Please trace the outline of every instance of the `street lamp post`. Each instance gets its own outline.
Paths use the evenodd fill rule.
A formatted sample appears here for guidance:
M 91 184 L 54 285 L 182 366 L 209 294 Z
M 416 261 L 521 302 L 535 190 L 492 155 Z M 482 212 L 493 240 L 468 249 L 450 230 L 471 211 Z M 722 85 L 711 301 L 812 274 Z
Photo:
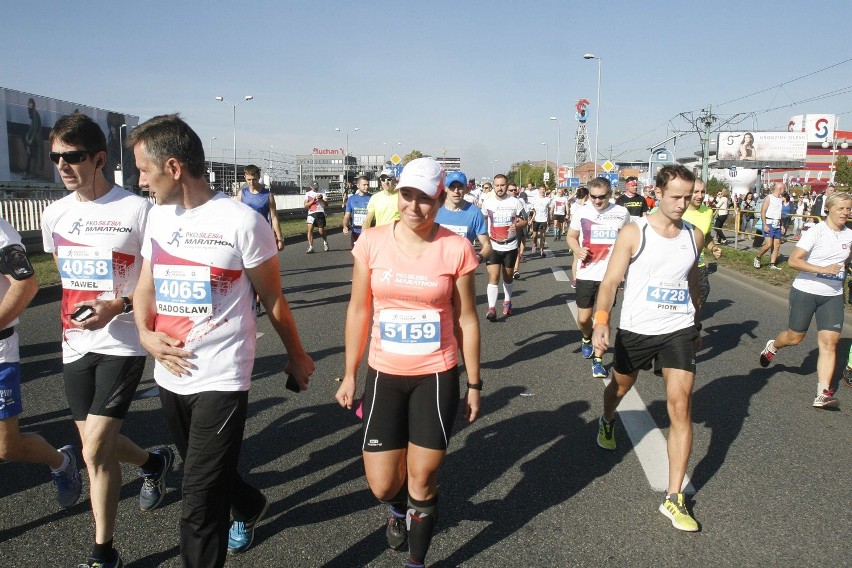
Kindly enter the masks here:
M 587 53 L 582 56 L 588 60 L 597 59 L 598 63 L 598 70 L 597 91 L 595 131 L 594 169 L 595 168 L 593 177 L 597 177 L 597 164 L 599 140 L 599 127 L 600 105 L 601 79 L 601 73 L 602 59 L 599 57 L 591 53 Z
M 348 179 L 347 173 L 348 171 L 349 140 L 349 134 L 351 134 L 347 131 L 345 132 L 346 138 L 346 154 L 343 160 L 343 179 L 341 183 L 341 191 L 345 191 L 345 184 Z M 339 132 L 343 132 L 342 128 L 335 128 L 335 131 Z M 355 127 L 352 132 L 353 134 L 359 130 L 359 128 Z
M 215 136 L 210 138 L 210 174 L 209 179 L 212 186 L 215 176 L 213 172 L 213 141 L 217 139 Z
M 556 185 L 558 188 L 559 182 L 559 173 L 561 165 L 560 157 L 561 147 L 561 126 L 559 118 L 556 116 L 551 116 L 549 120 L 556 121 L 557 127 L 557 144 L 556 167 Z
M 547 142 L 542 142 L 541 144 L 545 146 L 545 162 L 543 178 L 543 184 L 547 181 L 548 175 L 548 152 L 549 146 Z
M 119 168 L 121 171 L 121 187 L 124 188 L 125 186 L 124 171 L 124 160 L 123 155 L 124 141 L 125 137 L 123 133 L 127 126 L 126 124 L 121 124 L 119 131 L 120 155 L 120 161 Z
M 236 107 L 246 101 L 252 100 L 254 96 L 246 95 L 243 101 L 234 104 L 226 100 L 220 96 L 215 97 L 216 101 L 225 102 L 233 107 L 233 123 L 234 167 L 234 183 L 237 184 L 237 159 L 236 136 Z
M 821 146 L 826 149 L 830 147 L 832 156 L 830 168 L 829 183 L 834 183 L 836 171 L 836 159 L 838 151 L 838 146 L 843 149 L 847 149 L 849 146 L 847 139 L 837 139 L 838 125 L 837 121 L 835 118 L 834 132 L 834 136 L 826 138 L 822 143 Z

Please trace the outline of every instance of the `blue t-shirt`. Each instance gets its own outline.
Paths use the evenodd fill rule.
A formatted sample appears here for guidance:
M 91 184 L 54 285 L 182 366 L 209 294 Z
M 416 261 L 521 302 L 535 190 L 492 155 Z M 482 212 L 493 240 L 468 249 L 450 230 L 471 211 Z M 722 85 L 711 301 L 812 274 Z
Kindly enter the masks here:
M 355 193 L 348 198 L 346 203 L 345 212 L 350 213 L 351 225 L 353 233 L 359 234 L 362 229 L 363 222 L 367 214 L 367 205 L 371 196 L 368 194 L 362 195 Z
M 460 211 L 451 211 L 444 206 L 439 209 L 435 222 L 464 238 L 470 241 L 474 240 L 478 235 L 487 234 L 487 226 L 481 209 L 466 201 Z

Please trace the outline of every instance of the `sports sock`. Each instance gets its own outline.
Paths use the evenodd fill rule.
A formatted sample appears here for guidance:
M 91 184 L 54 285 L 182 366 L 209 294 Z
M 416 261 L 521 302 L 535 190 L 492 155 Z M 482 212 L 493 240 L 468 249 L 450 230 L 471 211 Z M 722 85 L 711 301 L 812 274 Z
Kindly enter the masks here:
M 165 462 L 165 457 L 149 452 L 148 454 L 148 458 L 145 463 L 139 467 L 147 474 L 152 474 L 156 473 L 161 469 Z
M 411 560 L 417 563 L 424 563 L 426 554 L 430 546 L 436 522 L 436 507 L 438 498 L 436 494 L 434 498 L 423 501 L 417 501 L 409 496 L 408 500 L 407 525 L 409 537 L 409 553 Z
M 95 543 L 92 550 L 91 558 L 106 562 L 110 562 L 114 560 L 113 540 L 112 539 L 106 543 L 102 544 Z
M 505 281 L 503 285 L 504 297 L 504 302 L 510 302 L 511 300 L 513 285 L 512 283 L 505 283 Z
M 494 308 L 496 304 L 499 292 L 499 287 L 494 284 L 487 284 L 487 296 L 488 304 L 489 308 Z
M 59 468 L 55 469 L 50 468 L 53 473 L 58 473 L 62 472 L 69 466 L 70 462 L 70 458 L 63 452 L 58 452 L 63 456 L 63 461 Z

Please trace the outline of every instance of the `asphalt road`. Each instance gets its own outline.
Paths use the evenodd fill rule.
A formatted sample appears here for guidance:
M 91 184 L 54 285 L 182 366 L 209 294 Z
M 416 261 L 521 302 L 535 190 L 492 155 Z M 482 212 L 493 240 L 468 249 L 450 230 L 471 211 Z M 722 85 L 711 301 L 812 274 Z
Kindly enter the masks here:
M 647 372 L 640 375 L 636 390 L 644 407 L 621 412 L 649 429 L 630 433 L 644 444 L 640 449 L 619 423 L 617 452 L 606 452 L 595 445 L 603 382 L 591 378 L 590 365 L 579 355 L 579 334 L 569 307 L 574 295 L 565 279 L 571 263 L 564 242 L 551 243 L 555 253 L 523 263 L 523 277 L 515 286 L 515 316 L 492 323 L 483 320 L 483 415 L 474 425 L 458 424 L 440 479 L 440 518 L 428 560 L 432 566 L 832 566 L 849 565 L 852 454 L 849 441 L 852 390 L 839 387 L 840 410 L 814 410 L 816 341 L 813 331 L 799 347 L 784 349 L 770 368 L 761 370 L 756 361 L 765 341 L 786 326 L 786 301 L 740 277 L 713 273 L 711 298 L 705 312 L 705 337 L 694 394 L 695 441 L 688 473 L 695 492 L 690 502 L 702 530 L 692 535 L 675 530 L 657 510 L 663 494 L 653 488 L 651 467 L 665 465 L 665 453 L 650 441 L 668 429 L 663 382 Z M 289 245 L 281 257 L 283 282 L 301 334 L 318 367 L 309 391 L 296 395 L 284 389 L 282 346 L 266 318 L 262 318 L 241 471 L 270 498 L 270 510 L 249 553 L 229 559 L 229 567 L 399 567 L 406 556 L 384 549 L 384 511 L 371 496 L 363 476 L 358 419 L 332 400 L 343 365 L 343 327 L 351 277 L 348 237 L 331 235 L 332 252 L 305 255 L 303 243 Z M 89 552 L 93 532 L 86 484 L 82 501 L 68 511 L 58 511 L 45 467 L 5 462 L 0 465 L 0 534 L 5 566 L 76 566 Z M 47 291 L 26 311 L 21 325 L 25 412 L 20 421 L 25 431 L 38 431 L 56 445 L 79 443 L 66 407 L 62 383 L 57 294 Z M 129 567 L 178 566 L 178 532 L 181 464 L 178 458 L 162 508 L 141 514 L 136 503 L 140 482 L 133 467 L 126 467 L 115 543 Z M 123 432 L 145 448 L 170 443 L 157 398 L 141 398 L 133 404 Z M 477 278 L 479 312 L 485 309 L 485 268 L 480 267 Z M 838 351 L 841 366 L 850 344 L 848 327 Z M 153 387 L 149 366 L 139 392 Z

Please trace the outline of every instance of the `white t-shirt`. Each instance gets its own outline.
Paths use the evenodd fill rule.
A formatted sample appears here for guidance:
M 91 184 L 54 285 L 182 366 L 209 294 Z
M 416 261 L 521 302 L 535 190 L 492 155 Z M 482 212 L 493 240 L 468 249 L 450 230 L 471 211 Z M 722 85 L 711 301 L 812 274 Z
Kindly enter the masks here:
M 254 291 L 245 269 L 255 267 L 277 254 L 275 239 L 266 222 L 258 213 L 218 192 L 207 203 L 189 210 L 174 205 L 153 207 L 141 254 L 150 262 L 153 273 L 157 312 L 153 329 L 183 341 L 182 347 L 195 355 L 191 362 L 198 368 L 178 379 L 156 362 L 154 377 L 159 386 L 178 394 L 185 395 L 208 391 L 244 391 L 250 388 L 255 352 L 256 319 L 254 309 Z
M 80 201 L 75 191 L 48 206 L 42 214 L 42 235 L 44 250 L 55 255 L 62 281 L 61 315 L 63 335 L 63 363 L 70 363 L 91 352 L 108 355 L 127 356 L 138 356 L 147 354 L 140 344 L 133 314 L 120 314 L 100 330 L 85 330 L 71 325 L 70 317 L 75 310 L 74 304 L 84 300 L 109 300 L 132 295 L 136 287 L 142 262 L 140 251 L 147 218 L 152 203 L 114 185 L 107 194 L 95 201 Z
M 566 215 L 567 211 L 567 205 L 569 200 L 567 196 L 557 196 L 553 198 L 554 215 Z
M 826 266 L 838 263 L 843 265 L 849 256 L 852 239 L 852 230 L 842 226 L 841 231 L 834 231 L 824 222 L 820 222 L 803 233 L 796 246 L 806 251 L 805 261 L 818 266 Z M 842 295 L 845 276 L 845 269 L 841 268 L 838 274 L 833 276 L 819 275 L 808 272 L 799 272 L 791 286 L 797 289 L 812 294 L 824 296 Z
M 552 198 L 546 195 L 542 197 L 539 193 L 534 195 L 527 197 L 535 213 L 534 221 L 537 223 L 548 222 L 549 210 L 552 202 Z
M 327 197 L 325 192 L 321 191 L 309 190 L 311 191 L 306 192 L 305 197 L 307 204 L 309 214 L 324 213 L 324 205 L 326 202 Z M 322 197 L 322 202 L 317 198 Z
M 523 208 L 522 202 L 517 198 L 509 196 L 500 199 L 496 197 L 487 198 L 483 201 L 482 212 L 487 219 L 488 231 L 493 250 L 504 252 L 516 249 L 518 245 L 515 225 Z
M 11 336 L 4 340 L 0 340 L 0 363 L 13 363 L 19 361 L 19 341 L 17 331 Z M 22 244 L 20 235 L 6 220 L 0 217 L 0 249 L 13 244 Z M 0 302 L 2 302 L 11 286 L 8 275 L 0 275 Z M 7 327 L 11 327 L 19 324 L 19 319 L 17 318 L 9 323 Z
M 576 278 L 582 280 L 601 281 L 604 277 L 613 246 L 621 228 L 630 222 L 630 213 L 625 207 L 615 204 L 611 204 L 602 211 L 598 211 L 591 203 L 587 203 L 576 210 L 571 219 L 570 229 L 580 232 L 578 239 L 581 247 L 589 249 L 589 253 L 585 259 L 579 259 Z

